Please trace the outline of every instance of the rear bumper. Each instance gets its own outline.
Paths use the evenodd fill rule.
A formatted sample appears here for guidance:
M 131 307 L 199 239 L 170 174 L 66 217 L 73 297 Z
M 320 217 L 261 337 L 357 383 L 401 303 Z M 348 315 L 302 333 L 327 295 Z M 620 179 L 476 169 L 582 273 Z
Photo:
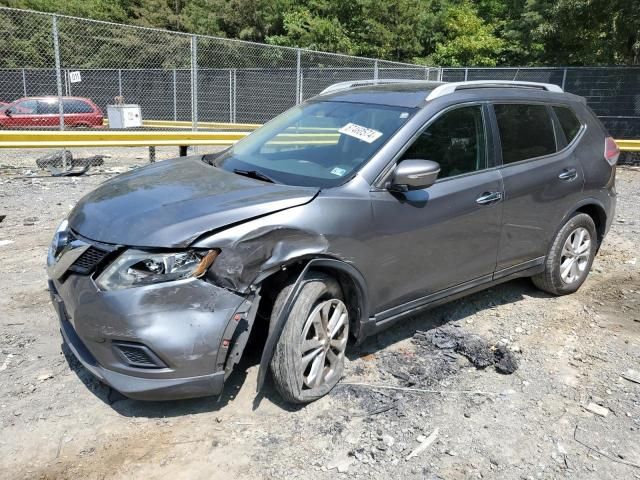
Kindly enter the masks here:
M 231 340 L 238 323 L 237 318 L 245 315 L 250 305 L 244 298 L 200 280 L 189 280 L 112 292 L 100 292 L 89 276 L 71 275 L 62 283 L 50 280 L 49 288 L 53 305 L 59 318 L 61 332 L 65 342 L 84 367 L 101 381 L 128 397 L 143 400 L 167 400 L 216 395 L 222 392 L 225 376 L 224 367 Z M 150 353 L 146 358 L 156 363 L 142 367 L 131 360 L 119 349 L 123 345 L 131 345 Z

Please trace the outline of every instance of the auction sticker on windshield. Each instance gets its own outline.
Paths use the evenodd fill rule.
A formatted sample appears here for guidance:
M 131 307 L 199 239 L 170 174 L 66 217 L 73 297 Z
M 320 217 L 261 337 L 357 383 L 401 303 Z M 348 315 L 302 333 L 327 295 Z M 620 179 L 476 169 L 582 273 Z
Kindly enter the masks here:
M 349 123 L 344 126 L 338 130 L 339 133 L 347 135 L 368 143 L 372 143 L 383 135 L 383 133 L 379 131 L 365 127 L 353 123 Z

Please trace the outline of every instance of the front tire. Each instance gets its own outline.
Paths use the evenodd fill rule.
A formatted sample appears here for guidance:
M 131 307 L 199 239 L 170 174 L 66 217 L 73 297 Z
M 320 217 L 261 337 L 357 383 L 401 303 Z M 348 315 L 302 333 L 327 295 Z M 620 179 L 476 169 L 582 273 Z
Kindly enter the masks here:
M 270 366 L 277 389 L 285 400 L 292 403 L 307 403 L 320 398 L 325 395 L 339 382 L 344 370 L 345 353 L 349 332 L 349 323 L 348 312 L 341 289 L 337 281 L 328 275 L 317 273 L 305 281 L 292 307 L 289 317 L 277 344 Z M 272 326 L 281 312 L 292 285 L 284 288 L 276 298 L 271 317 Z
M 582 213 L 576 213 L 569 219 L 556 235 L 545 261 L 545 271 L 532 277 L 533 283 L 540 289 L 554 295 L 565 295 L 577 291 L 586 279 L 591 268 L 597 249 L 598 238 L 595 224 L 589 215 Z

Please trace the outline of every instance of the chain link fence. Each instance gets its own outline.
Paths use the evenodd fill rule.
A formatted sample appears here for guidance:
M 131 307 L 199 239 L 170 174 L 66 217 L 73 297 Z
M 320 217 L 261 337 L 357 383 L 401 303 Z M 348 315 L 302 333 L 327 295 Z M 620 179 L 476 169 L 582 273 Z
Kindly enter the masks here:
M 533 81 L 556 84 L 560 86 L 566 91 L 586 98 L 587 102 L 615 138 L 628 139 L 640 139 L 640 67 L 554 67 L 544 68 L 540 67 L 512 68 L 442 68 L 442 81 L 488 80 L 489 79 Z
M 89 98 L 106 113 L 106 107 L 119 101 L 140 106 L 143 119 L 182 122 L 185 129 L 207 126 L 205 122 L 247 123 L 263 123 L 290 107 L 315 95 L 331 84 L 347 80 L 400 78 L 405 79 L 456 81 L 489 79 L 524 80 L 558 84 L 567 91 L 583 96 L 616 138 L 640 138 L 640 67 L 468 68 L 437 68 L 299 49 L 273 46 L 222 38 L 187 34 L 0 7 L 0 102 L 10 102 L 23 97 L 52 96 L 61 98 L 71 96 Z M 32 102 L 25 109 L 33 108 L 33 123 L 24 123 L 21 127 L 44 128 L 63 128 L 71 126 L 67 102 L 39 106 Z
M 106 113 L 106 107 L 117 102 L 140 105 L 143 119 L 189 122 L 194 129 L 204 122 L 263 123 L 290 107 L 317 94 L 327 86 L 343 80 L 383 78 L 438 79 L 439 69 L 421 66 L 204 36 L 187 34 L 0 7 L 0 34 L 4 40 L 0 46 L 0 101 L 8 103 L 25 96 L 87 97 Z M 69 111 L 56 115 L 50 106 L 26 104 L 24 114 L 34 114 L 33 125 L 26 119 L 21 127 L 70 127 Z M 56 118 L 45 125 L 35 123 L 44 113 Z M 69 102 L 55 102 L 63 112 Z

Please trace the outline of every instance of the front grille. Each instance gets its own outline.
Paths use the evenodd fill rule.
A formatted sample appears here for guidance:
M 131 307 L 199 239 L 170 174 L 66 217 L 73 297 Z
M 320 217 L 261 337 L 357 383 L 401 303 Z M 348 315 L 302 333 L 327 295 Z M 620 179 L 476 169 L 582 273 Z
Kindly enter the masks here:
M 146 346 L 132 343 L 114 342 L 114 346 L 116 350 L 129 366 L 140 368 L 161 368 L 165 367 L 164 363 Z
M 110 252 L 101 249 L 92 245 L 79 256 L 69 268 L 69 270 L 82 274 L 87 275 L 93 272 L 97 267 L 105 258 Z

